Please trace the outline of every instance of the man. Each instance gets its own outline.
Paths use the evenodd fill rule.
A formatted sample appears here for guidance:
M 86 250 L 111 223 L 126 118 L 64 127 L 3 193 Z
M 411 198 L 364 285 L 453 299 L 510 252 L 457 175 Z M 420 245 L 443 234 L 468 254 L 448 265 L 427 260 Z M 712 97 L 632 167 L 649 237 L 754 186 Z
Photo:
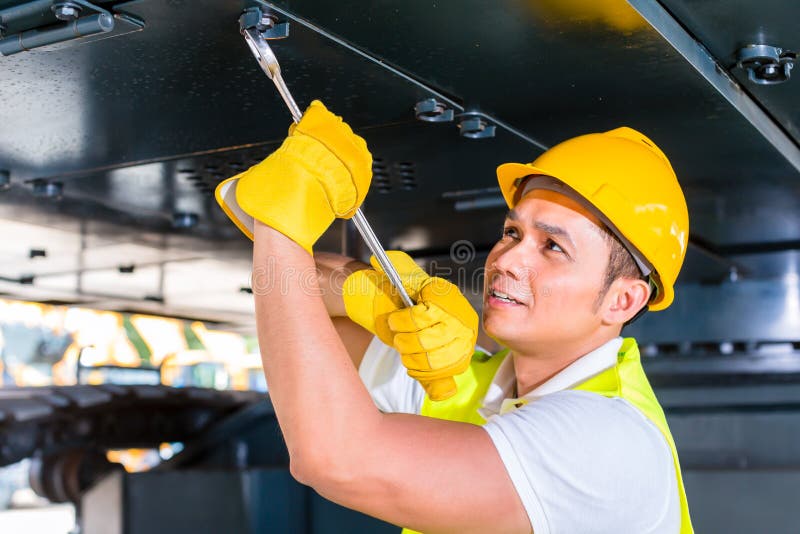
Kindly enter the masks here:
M 618 337 L 622 326 L 646 308 L 663 310 L 673 299 L 673 286 L 685 254 L 689 220 L 683 195 L 667 159 L 649 139 L 628 128 L 571 139 L 546 152 L 531 165 L 507 164 L 497 169 L 501 189 L 511 209 L 498 242 L 487 259 L 483 325 L 487 333 L 509 349 L 492 357 L 473 353 L 478 319 L 451 283 L 421 274 L 404 255 L 392 255 L 417 306 L 401 309 L 382 272 L 358 269 L 344 283 L 344 300 L 334 297 L 342 279 L 327 277 L 318 285 L 312 245 L 336 217 L 351 217 L 369 189 L 371 161 L 365 142 L 316 101 L 277 152 L 250 170 L 221 184 L 217 194 L 224 211 L 254 240 L 254 288 L 259 339 L 270 394 L 288 447 L 294 476 L 334 502 L 421 532 L 692 532 L 675 449 L 662 412 L 641 369 L 635 341 Z M 319 264 L 337 271 L 346 260 L 320 254 Z

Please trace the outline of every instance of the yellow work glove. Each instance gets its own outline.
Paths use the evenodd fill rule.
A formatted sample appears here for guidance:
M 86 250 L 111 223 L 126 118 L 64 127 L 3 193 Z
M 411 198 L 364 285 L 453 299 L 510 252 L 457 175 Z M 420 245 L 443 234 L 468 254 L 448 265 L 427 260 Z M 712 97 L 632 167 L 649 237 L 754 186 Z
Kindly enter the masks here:
M 234 223 L 253 240 L 254 219 L 271 226 L 299 244 L 310 253 L 314 244 L 336 218 L 351 218 L 366 196 L 372 176 L 372 157 L 364 140 L 353 132 L 341 118 L 329 112 L 320 101 L 314 100 L 299 123 L 290 127 L 288 136 L 280 147 L 263 161 L 243 173 L 223 181 L 216 189 L 216 200 Z
M 391 312 L 401 309 L 404 305 L 398 290 L 394 287 L 373 256 L 370 261 L 374 268 L 356 271 L 348 277 L 343 285 L 343 297 L 345 308 L 349 318 L 380 338 L 385 344 L 392 346 L 394 334 L 389 330 L 386 316 Z M 409 296 L 415 301 L 419 288 L 430 276 L 414 262 L 410 256 L 400 251 L 385 251 L 398 273 Z
M 409 308 L 404 308 L 401 300 L 373 257 L 370 261 L 376 270 L 357 271 L 345 281 L 343 292 L 346 309 L 350 318 L 379 337 L 383 342 L 397 349 L 409 375 L 419 381 L 432 401 L 445 400 L 456 393 L 457 387 L 453 377 L 467 370 L 474 350 L 478 329 L 478 316 L 455 285 L 443 279 L 429 276 L 417 266 L 410 257 L 401 252 L 387 251 L 398 272 L 408 293 L 417 304 Z

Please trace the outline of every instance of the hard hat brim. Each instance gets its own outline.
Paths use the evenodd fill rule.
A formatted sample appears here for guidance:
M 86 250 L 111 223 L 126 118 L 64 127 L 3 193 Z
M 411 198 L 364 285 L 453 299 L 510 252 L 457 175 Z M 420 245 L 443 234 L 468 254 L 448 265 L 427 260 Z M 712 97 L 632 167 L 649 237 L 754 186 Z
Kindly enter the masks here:
M 514 207 L 518 200 L 516 197 L 518 183 L 517 180 L 530 175 L 549 175 L 546 171 L 529 164 L 515 163 L 507 163 L 499 165 L 496 171 L 499 185 L 503 196 L 507 204 L 510 209 Z M 556 175 L 552 177 L 558 178 Z

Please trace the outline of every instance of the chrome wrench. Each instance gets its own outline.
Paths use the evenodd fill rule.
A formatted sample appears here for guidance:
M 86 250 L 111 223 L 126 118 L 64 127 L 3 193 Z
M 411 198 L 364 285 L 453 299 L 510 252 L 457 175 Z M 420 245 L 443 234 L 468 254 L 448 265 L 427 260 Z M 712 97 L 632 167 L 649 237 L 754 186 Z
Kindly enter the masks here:
M 251 51 L 265 74 L 272 80 L 290 112 L 295 123 L 299 122 L 302 117 L 302 112 L 296 103 L 283 80 L 277 59 L 266 40 L 256 28 L 246 28 L 241 31 Z M 354 224 L 367 246 L 374 256 L 407 307 L 415 305 L 403 286 L 401 279 L 367 220 L 359 208 L 352 218 Z

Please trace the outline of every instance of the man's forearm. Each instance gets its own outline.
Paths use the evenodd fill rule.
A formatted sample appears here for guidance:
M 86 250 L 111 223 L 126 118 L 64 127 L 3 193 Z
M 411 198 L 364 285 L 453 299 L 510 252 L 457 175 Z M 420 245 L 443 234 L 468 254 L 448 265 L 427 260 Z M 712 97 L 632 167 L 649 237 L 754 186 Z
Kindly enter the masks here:
M 281 278 L 281 283 L 266 286 L 266 290 L 254 292 L 259 343 L 270 394 L 291 455 L 294 469 L 299 469 L 301 479 L 303 470 L 313 470 L 321 463 L 327 462 L 327 455 L 336 455 L 338 461 L 346 465 L 348 450 L 336 446 L 357 441 L 361 430 L 374 423 L 380 415 L 374 406 L 333 326 L 319 293 L 315 262 L 305 250 L 272 228 L 256 223 L 254 254 L 254 272 L 270 271 Z

